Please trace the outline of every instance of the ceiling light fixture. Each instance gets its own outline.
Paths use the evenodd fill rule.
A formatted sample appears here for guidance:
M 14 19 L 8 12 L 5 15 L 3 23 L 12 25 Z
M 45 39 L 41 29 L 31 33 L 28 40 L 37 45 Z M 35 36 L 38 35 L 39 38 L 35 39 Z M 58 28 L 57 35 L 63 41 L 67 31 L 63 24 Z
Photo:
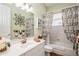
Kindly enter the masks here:
M 27 3 L 16 3 L 16 7 L 20 7 L 22 10 L 26 10 L 28 12 L 32 12 L 33 9 L 31 4 Z

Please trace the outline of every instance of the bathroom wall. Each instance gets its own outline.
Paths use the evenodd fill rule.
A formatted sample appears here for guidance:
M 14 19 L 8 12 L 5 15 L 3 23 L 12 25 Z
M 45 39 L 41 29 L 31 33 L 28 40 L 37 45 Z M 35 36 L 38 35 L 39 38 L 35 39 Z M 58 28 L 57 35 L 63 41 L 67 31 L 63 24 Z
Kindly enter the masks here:
M 14 18 L 14 13 L 20 14 L 21 12 L 22 16 L 28 17 L 29 13 L 26 12 L 26 10 L 22 10 L 19 8 L 15 7 L 15 6 L 14 2 L 13 4 L 9 3 L 8 4 L 6 3 L 2 4 L 11 8 L 11 23 L 12 21 L 11 26 L 11 38 L 14 39 L 15 37 L 14 36 L 13 29 L 17 29 L 15 28 L 20 29 L 25 29 L 26 27 L 25 26 L 19 27 L 15 26 L 14 23 L 13 16 Z M 36 4 L 32 4 L 33 9 L 32 13 L 34 13 L 34 34 L 38 33 L 37 32 L 38 24 L 38 17 L 42 16 L 41 15 L 46 13 L 46 9 L 43 4 L 38 3 L 40 4 L 34 3 Z
M 15 29 L 20 30 L 18 29 L 23 30 L 27 27 L 23 26 L 20 26 L 22 27 L 16 26 L 14 23 L 16 22 L 13 20 L 14 16 L 15 13 L 20 14 L 23 16 L 27 17 L 28 16 L 26 12 L 27 11 L 24 11 L 19 8 L 15 7 L 15 5 L 13 4 L 9 4 L 5 3 L 7 4 L 3 4 L 7 6 L 11 9 L 11 29 L 10 27 L 11 31 L 11 39 L 14 39 L 15 38 L 13 30 L 17 30 Z
M 73 3 L 58 3 L 52 6 L 50 6 L 46 8 L 48 13 L 51 12 L 56 12 L 61 11 L 61 10 L 72 6 L 79 5 L 79 4 Z M 57 6 L 57 4 L 58 4 L 58 5 Z
M 17 8 L 14 6 L 12 6 L 11 9 L 11 17 L 12 15 L 11 20 L 12 24 L 11 25 L 11 30 L 12 38 L 15 38 L 13 30 L 17 29 L 18 30 L 23 30 L 27 27 L 23 26 L 19 27 L 20 26 L 15 26 L 14 22 L 16 22 L 12 19 L 14 18 L 14 13 L 21 14 L 21 15 L 26 17 L 27 15 L 27 13 L 23 11 L 19 8 Z
M 34 19 L 34 24 L 35 24 L 34 28 L 34 32 L 35 36 L 38 31 L 38 18 L 42 15 L 46 13 L 46 9 L 44 5 L 40 3 L 38 3 L 40 4 L 36 3 L 31 5 L 33 5 L 33 7 Z

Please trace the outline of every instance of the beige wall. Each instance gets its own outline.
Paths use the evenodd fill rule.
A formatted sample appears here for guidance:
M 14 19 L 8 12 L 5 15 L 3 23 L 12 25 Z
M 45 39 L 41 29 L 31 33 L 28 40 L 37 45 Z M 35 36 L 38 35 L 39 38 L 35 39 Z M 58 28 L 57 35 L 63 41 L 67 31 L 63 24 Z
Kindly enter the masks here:
M 39 4 L 37 3 L 35 4 L 33 4 L 33 8 L 34 18 L 34 25 L 35 23 L 34 30 L 34 34 L 35 34 L 39 31 L 37 30 L 38 28 L 38 18 L 42 15 L 46 13 L 46 9 L 44 5 L 40 3 Z
M 62 10 L 63 9 L 70 7 L 77 5 L 79 4 L 73 3 L 58 3 L 58 6 L 56 2 L 56 4 L 53 5 L 55 6 L 51 6 L 47 8 L 47 12 L 57 12 Z
M 25 11 L 27 10 L 23 10 L 19 8 L 18 8 L 13 4 L 9 3 L 11 4 L 6 4 L 8 3 L 4 4 L 2 5 L 4 5 L 11 8 L 11 23 L 12 21 L 11 26 L 11 35 L 13 39 L 14 37 L 13 29 L 17 29 L 15 28 L 20 29 L 25 29 L 27 27 L 21 26 L 23 27 L 18 27 L 14 25 L 14 19 L 13 21 L 14 13 L 16 13 L 20 14 L 20 12 L 23 16 L 28 17 L 28 14 L 30 14 Z M 32 13 L 34 13 L 34 35 L 37 31 L 38 25 L 38 17 L 42 16 L 41 15 L 46 13 L 46 9 L 43 4 L 39 4 L 41 3 L 37 4 L 32 4 L 33 6 L 32 5 L 33 9 Z
M 34 19 L 34 34 L 38 33 L 37 32 L 38 24 L 38 17 L 39 17 L 44 14 L 47 12 L 45 11 L 49 12 L 53 11 L 51 12 L 57 12 L 61 10 L 62 9 L 72 6 L 74 6 L 74 4 L 65 4 L 57 6 L 58 5 L 52 6 L 54 7 L 51 6 L 47 8 L 44 8 L 46 7 L 42 4 L 40 3 L 38 4 L 39 3 L 33 4 L 32 3 L 33 7 Z M 16 29 L 14 28 L 21 29 L 25 29 L 25 27 L 18 27 L 18 28 L 15 26 L 14 26 L 13 22 L 14 24 L 13 17 L 14 17 L 13 14 L 16 13 L 20 13 L 24 16 L 27 17 L 28 14 L 27 13 L 24 9 L 24 11 L 19 8 L 16 8 L 14 4 L 3 4 L 11 8 L 11 18 L 12 24 L 11 29 Z M 59 28 L 57 27 L 55 28 L 53 28 L 53 30 L 57 28 L 58 29 L 62 29 L 61 31 L 62 33 L 59 32 L 60 35 L 61 33 L 61 36 L 57 35 L 59 36 L 55 37 L 54 36 L 55 33 L 53 33 L 56 32 L 55 30 L 54 32 L 52 31 L 53 34 L 52 38 L 53 38 L 52 40 L 51 38 L 51 41 L 52 43 L 54 38 L 54 41 L 55 40 L 59 38 L 59 39 L 63 39 L 60 41 L 64 41 L 65 38 L 64 37 L 63 35 L 62 37 L 63 33 L 63 29 L 60 27 Z M 12 34 L 12 38 L 14 34 L 11 30 Z M 46 9 L 47 9 L 47 10 L 46 11 Z
M 24 11 L 19 8 L 15 7 L 15 5 L 13 4 L 3 4 L 5 5 L 11 9 L 11 39 L 15 38 L 13 30 L 21 30 L 27 28 L 25 26 L 19 27 L 17 24 L 17 27 L 14 23 L 16 22 L 13 20 L 14 16 L 15 13 L 20 14 L 23 16 L 27 17 L 27 15 L 26 11 Z

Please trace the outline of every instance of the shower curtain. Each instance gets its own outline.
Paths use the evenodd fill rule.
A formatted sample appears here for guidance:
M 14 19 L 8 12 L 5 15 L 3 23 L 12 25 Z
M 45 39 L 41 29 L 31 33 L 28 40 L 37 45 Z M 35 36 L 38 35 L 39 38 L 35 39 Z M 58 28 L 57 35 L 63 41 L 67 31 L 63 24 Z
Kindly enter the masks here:
M 79 27 L 78 14 L 78 6 L 74 6 L 74 7 L 67 8 L 62 10 L 62 21 L 64 29 L 64 31 L 68 40 L 69 40 L 74 44 L 75 44 L 75 40 L 74 39 L 76 32 L 76 30 L 79 30 L 78 27 Z M 73 45 L 73 48 L 75 48 L 75 45 Z

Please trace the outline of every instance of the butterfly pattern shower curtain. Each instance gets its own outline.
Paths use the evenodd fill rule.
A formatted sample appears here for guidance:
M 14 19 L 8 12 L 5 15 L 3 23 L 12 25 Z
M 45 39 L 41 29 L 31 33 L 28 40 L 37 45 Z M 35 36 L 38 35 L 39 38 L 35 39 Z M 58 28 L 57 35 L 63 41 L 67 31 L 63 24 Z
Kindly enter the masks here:
M 79 27 L 78 12 L 78 6 L 74 6 L 74 7 L 67 8 L 62 10 L 62 21 L 64 29 L 64 31 L 66 35 L 67 39 L 74 43 L 75 43 L 75 39 L 74 41 L 75 38 L 76 30 L 79 30 L 78 26 Z

